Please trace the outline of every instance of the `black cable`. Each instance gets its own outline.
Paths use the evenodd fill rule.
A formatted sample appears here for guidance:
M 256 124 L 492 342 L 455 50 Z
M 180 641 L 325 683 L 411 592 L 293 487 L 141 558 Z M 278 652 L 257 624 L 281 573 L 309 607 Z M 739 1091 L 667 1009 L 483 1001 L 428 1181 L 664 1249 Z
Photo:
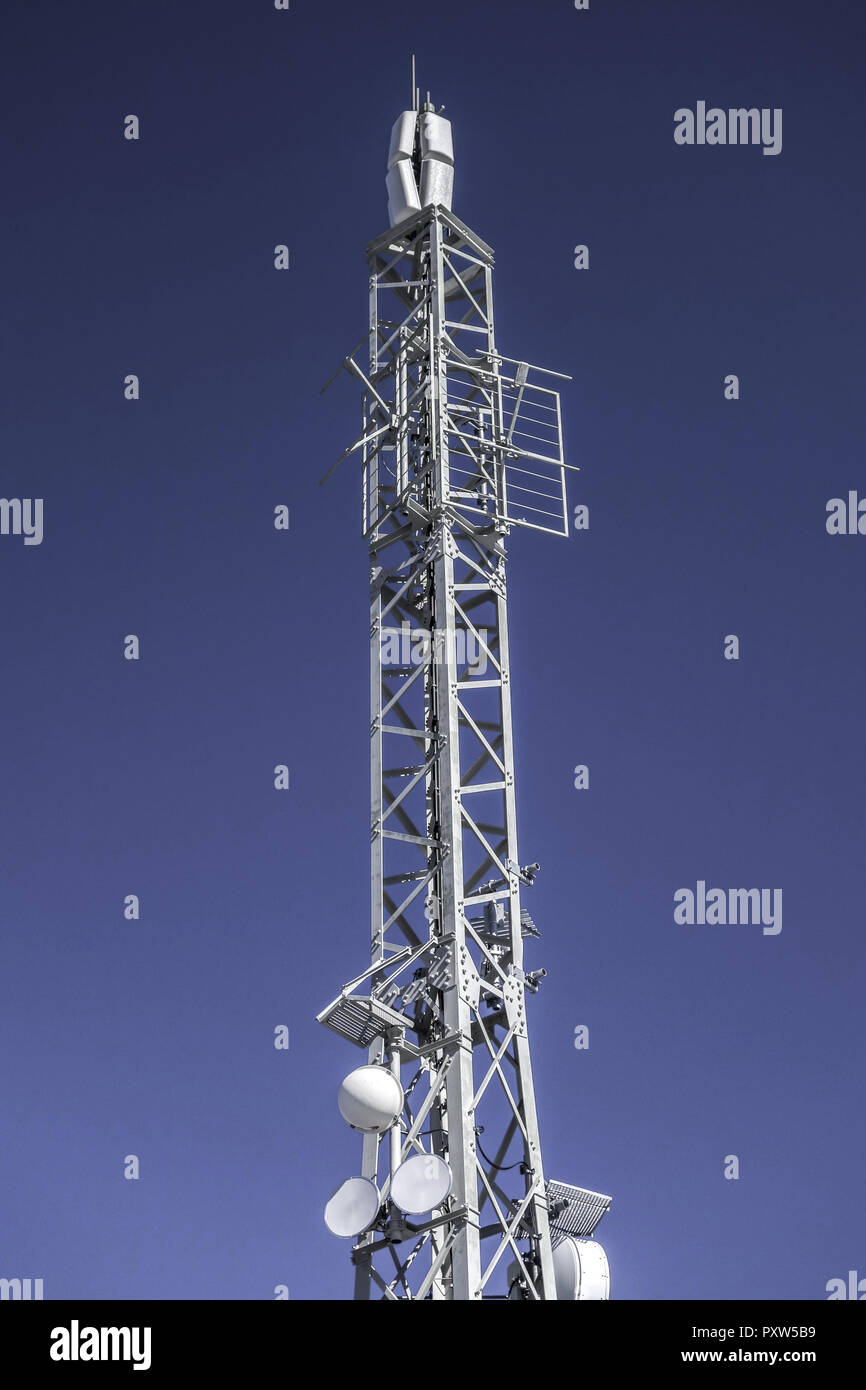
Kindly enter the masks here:
M 482 1157 L 490 1168 L 496 1169 L 498 1171 L 509 1171 L 521 1165 L 521 1159 L 510 1165 L 505 1165 L 497 1164 L 488 1158 L 483 1149 L 477 1137 L 478 1132 L 476 1129 L 476 1141 L 478 1149 Z

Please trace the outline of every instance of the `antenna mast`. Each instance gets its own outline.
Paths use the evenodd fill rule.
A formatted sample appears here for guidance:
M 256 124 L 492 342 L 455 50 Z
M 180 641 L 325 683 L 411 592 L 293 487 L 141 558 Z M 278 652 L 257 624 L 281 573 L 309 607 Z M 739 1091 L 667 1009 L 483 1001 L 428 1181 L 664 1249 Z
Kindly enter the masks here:
M 547 372 L 499 355 L 495 344 L 492 291 L 493 251 L 451 211 L 454 167 L 450 123 L 420 99 L 412 56 L 412 106 L 394 124 L 388 165 L 389 229 L 369 244 L 369 359 L 362 367 L 350 356 L 342 365 L 364 385 L 362 433 L 343 457 L 359 452 L 363 463 L 362 529 L 370 553 L 371 715 L 371 963 L 318 1018 L 368 1055 L 340 1088 L 340 1110 L 363 1137 L 362 1174 L 343 1183 L 329 1201 L 325 1218 L 333 1232 L 354 1239 L 355 1297 L 363 1299 L 606 1298 L 607 1262 L 591 1236 L 611 1199 L 544 1177 L 530 1055 L 526 1005 L 546 971 L 524 966 L 524 944 L 540 935 L 520 899 L 539 866 L 521 864 L 517 846 L 505 542 L 513 526 L 569 534 L 559 398 Z

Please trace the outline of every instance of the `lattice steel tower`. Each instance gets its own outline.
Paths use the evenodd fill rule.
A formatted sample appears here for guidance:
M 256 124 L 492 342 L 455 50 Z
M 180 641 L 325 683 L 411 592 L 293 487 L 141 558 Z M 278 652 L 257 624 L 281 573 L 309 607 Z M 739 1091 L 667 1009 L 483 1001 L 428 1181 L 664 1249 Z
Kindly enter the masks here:
M 387 183 L 391 226 L 369 246 L 369 358 L 363 369 L 350 355 L 343 365 L 364 384 L 362 434 L 342 457 L 360 451 L 363 462 L 363 533 L 370 548 L 372 962 L 318 1018 L 368 1053 L 367 1064 L 346 1079 L 339 1102 L 345 1118 L 364 1132 L 362 1174 L 338 1188 L 325 1214 L 332 1231 L 354 1237 L 355 1297 L 459 1299 L 589 1297 L 606 1297 L 606 1261 L 590 1237 L 610 1199 L 582 1189 L 544 1181 L 525 1007 L 545 970 L 524 970 L 524 942 L 539 935 L 520 898 L 539 866 L 521 864 L 517 847 L 506 580 L 505 540 L 514 525 L 568 535 L 559 395 L 543 382 L 556 375 L 500 355 L 494 340 L 491 249 L 451 211 L 453 160 L 450 125 L 414 87 L 413 105 L 393 126 Z M 577 1292 L 569 1294 L 567 1262 L 577 1259 Z

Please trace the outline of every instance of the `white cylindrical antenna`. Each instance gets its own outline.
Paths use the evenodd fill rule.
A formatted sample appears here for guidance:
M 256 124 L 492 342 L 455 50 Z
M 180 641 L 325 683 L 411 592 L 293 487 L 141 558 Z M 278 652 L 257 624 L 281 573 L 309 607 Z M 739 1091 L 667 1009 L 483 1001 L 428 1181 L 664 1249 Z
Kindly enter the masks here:
M 417 106 L 416 71 L 415 66 L 415 55 L 411 54 L 411 109 L 416 110 Z

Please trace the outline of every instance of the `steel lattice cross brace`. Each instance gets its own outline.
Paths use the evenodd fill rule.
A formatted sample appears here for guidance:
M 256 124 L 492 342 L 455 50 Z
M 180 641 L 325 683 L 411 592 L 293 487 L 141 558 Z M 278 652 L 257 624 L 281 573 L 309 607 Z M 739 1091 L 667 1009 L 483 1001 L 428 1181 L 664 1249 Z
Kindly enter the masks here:
M 555 1298 L 551 1234 L 533 1085 L 525 1002 L 544 972 L 524 973 L 523 939 L 538 935 L 520 899 L 537 866 L 520 867 L 517 845 L 507 610 L 505 537 L 514 523 L 567 535 L 565 479 L 558 394 L 535 381 L 537 370 L 497 355 L 494 337 L 491 249 L 445 207 L 433 205 L 406 219 L 368 247 L 370 274 L 369 363 L 345 362 L 365 386 L 361 436 L 346 454 L 360 450 L 363 458 L 363 526 L 371 560 L 371 966 L 319 1018 L 369 1053 L 369 1061 L 389 1067 L 405 1090 L 404 1112 L 389 1134 L 363 1137 L 363 1175 L 378 1184 L 383 1202 L 377 1220 L 355 1244 L 356 1297 L 477 1299 L 511 1290 L 531 1299 Z M 388 1199 L 392 1175 L 413 1154 L 441 1155 L 454 1175 L 450 1196 L 427 1216 L 407 1217 Z

